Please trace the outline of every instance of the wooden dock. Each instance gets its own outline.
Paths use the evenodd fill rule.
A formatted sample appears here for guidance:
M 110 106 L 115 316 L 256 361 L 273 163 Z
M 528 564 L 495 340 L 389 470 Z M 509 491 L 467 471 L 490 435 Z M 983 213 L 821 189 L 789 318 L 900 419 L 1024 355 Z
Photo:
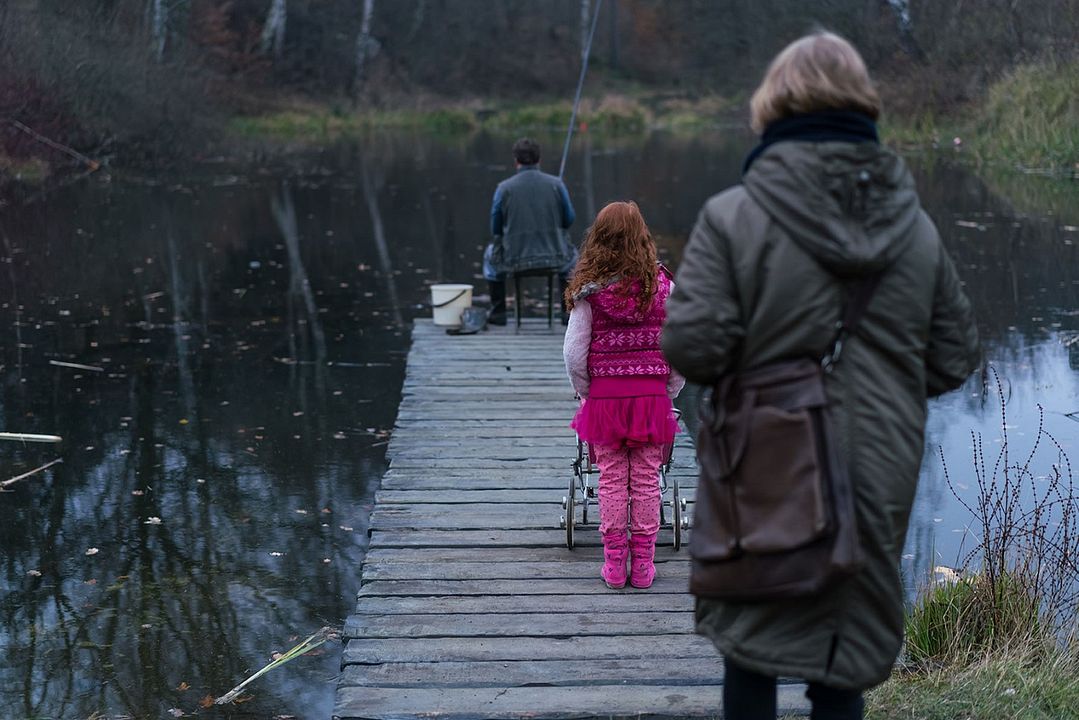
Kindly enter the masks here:
M 478 718 L 721 717 L 723 665 L 710 642 L 693 633 L 692 597 L 687 594 L 688 555 L 671 549 L 671 529 L 661 531 L 655 584 L 650 590 L 608 590 L 600 579 L 601 549 L 593 511 L 591 527 L 577 529 L 575 550 L 568 550 L 559 522 L 576 446 L 568 423 L 576 407 L 561 356 L 561 329 L 529 321 L 519 334 L 501 327 L 473 336 L 451 337 L 427 321 L 416 321 L 398 418 L 388 449 L 390 464 L 378 491 L 356 612 L 346 623 L 342 673 L 337 690 L 334 718 Z M 678 441 L 673 469 L 691 502 L 696 481 L 692 447 L 684 436 Z M 779 705 L 787 710 L 804 710 L 801 686 L 783 685 Z

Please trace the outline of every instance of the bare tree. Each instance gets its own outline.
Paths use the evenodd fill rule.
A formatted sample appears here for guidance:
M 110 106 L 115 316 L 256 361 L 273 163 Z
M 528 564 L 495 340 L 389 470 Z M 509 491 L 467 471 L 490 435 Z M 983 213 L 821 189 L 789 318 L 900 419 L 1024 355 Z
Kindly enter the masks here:
M 168 32 L 168 18 L 169 6 L 166 0 L 150 0 L 148 11 L 150 21 L 152 41 L 152 48 L 156 59 L 159 63 L 163 61 L 165 52 Z
M 588 44 L 591 23 L 590 0 L 581 0 L 580 5 L 580 52 L 582 63 L 587 61 L 586 55 Z
M 371 25 L 374 9 L 374 0 L 364 0 L 361 27 L 356 44 L 355 61 L 354 95 L 357 99 L 362 91 L 365 78 L 365 67 L 367 58 L 374 56 L 378 50 L 378 43 L 371 34 Z
M 609 64 L 612 69 L 617 69 L 619 63 L 618 0 L 610 0 L 608 17 L 609 19 Z
M 287 0 L 272 0 L 270 8 L 263 29 L 261 37 L 261 49 L 263 53 L 273 52 L 276 57 L 280 57 L 283 51 L 287 16 Z
M 910 0 L 885 0 L 894 13 L 898 26 L 899 38 L 901 46 L 908 55 L 920 61 L 924 59 L 924 53 L 918 44 L 914 36 L 914 27 L 910 10 Z
M 411 42 L 418 33 L 422 26 L 424 21 L 426 12 L 427 0 L 417 0 L 417 4 L 415 10 L 411 26 L 406 36 L 406 42 Z

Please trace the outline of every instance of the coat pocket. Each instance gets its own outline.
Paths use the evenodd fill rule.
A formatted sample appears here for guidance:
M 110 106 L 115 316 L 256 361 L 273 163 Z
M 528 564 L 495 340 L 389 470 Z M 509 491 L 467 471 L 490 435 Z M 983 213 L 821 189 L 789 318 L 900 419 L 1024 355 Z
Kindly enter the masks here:
M 814 412 L 806 408 L 788 412 L 773 406 L 764 405 L 753 408 L 744 455 L 730 482 L 738 525 L 738 546 L 746 552 L 759 553 L 780 552 L 797 548 L 816 540 L 829 530 L 830 521 L 825 494 L 825 483 Z

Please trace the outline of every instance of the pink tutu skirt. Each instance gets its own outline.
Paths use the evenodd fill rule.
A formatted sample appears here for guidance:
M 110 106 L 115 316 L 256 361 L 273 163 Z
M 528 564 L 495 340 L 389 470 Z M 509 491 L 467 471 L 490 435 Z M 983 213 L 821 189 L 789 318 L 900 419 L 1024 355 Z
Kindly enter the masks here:
M 588 398 L 584 400 L 570 425 L 581 439 L 591 444 L 615 447 L 637 447 L 645 445 L 667 445 L 673 442 L 678 426 L 671 401 L 666 394 L 666 380 L 649 378 L 598 378 L 593 381 Z

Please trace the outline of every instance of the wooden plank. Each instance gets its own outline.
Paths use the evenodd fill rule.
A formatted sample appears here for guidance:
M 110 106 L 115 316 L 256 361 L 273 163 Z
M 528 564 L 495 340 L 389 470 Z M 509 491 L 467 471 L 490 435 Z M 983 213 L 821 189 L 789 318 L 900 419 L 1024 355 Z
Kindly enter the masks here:
M 570 473 L 546 473 L 541 476 L 523 476 L 518 473 L 496 472 L 479 475 L 441 475 L 437 477 L 423 477 L 422 475 L 402 473 L 384 478 L 382 486 L 385 491 L 446 491 L 475 492 L 519 489 L 526 494 L 538 490 L 546 491 L 548 501 L 555 497 L 561 503 L 561 498 L 567 494 Z M 681 490 L 686 491 L 694 489 L 697 483 L 696 475 L 688 475 L 680 472 L 668 478 L 677 476 Z M 692 498 L 695 493 L 689 492 L 688 497 Z
M 559 660 L 481 662 L 393 663 L 374 665 L 349 665 L 344 669 L 340 681 L 341 686 L 415 687 L 444 687 L 589 686 L 617 684 L 654 685 L 721 685 L 724 673 L 723 662 L 717 654 L 680 665 L 673 673 L 671 666 L 649 659 Z
M 525 640 L 515 637 L 419 638 L 349 639 L 344 648 L 344 664 L 377 664 L 389 662 L 418 662 L 525 661 L 540 658 L 553 660 L 622 659 L 632 658 L 653 660 L 711 658 L 717 654 L 712 642 L 697 634 L 664 634 L 655 635 L 637 635 L 618 637 L 587 636 L 581 637 L 529 637 Z
M 667 593 L 650 592 L 598 595 L 462 596 L 423 596 L 359 597 L 356 615 L 368 614 L 383 617 L 395 614 L 432 614 L 443 613 L 457 615 L 499 613 L 528 613 L 613 612 L 619 611 L 648 612 L 692 611 L 694 603 L 693 597 L 685 593 Z
M 482 503 L 499 504 L 519 502 L 540 503 L 548 503 L 555 498 L 559 500 L 568 493 L 568 478 L 552 489 L 441 489 L 403 490 L 387 489 L 378 491 L 376 495 L 377 501 L 392 504 L 426 503 L 431 504 L 459 504 Z M 691 503 L 695 497 L 695 488 L 680 488 L 680 497 L 685 498 Z
M 610 590 L 598 577 L 545 579 L 484 579 L 462 580 L 428 579 L 406 580 L 384 580 L 365 582 L 359 590 L 359 596 L 423 596 L 446 595 L 550 595 L 632 593 L 653 591 L 659 593 L 686 592 L 688 588 L 687 576 L 683 574 L 678 576 L 667 575 L 658 568 L 656 578 L 650 590 L 638 590 L 628 587 L 622 590 Z
M 693 612 L 633 612 L 623 611 L 614 613 L 514 614 L 471 614 L 467 615 L 425 614 L 373 616 L 367 614 L 350 616 L 345 623 L 344 638 L 364 638 L 529 637 L 564 637 L 653 635 L 672 634 L 692 634 L 694 630 Z
M 363 570 L 364 582 L 408 580 L 479 580 L 522 579 L 527 580 L 585 578 L 600 582 L 597 564 L 584 562 L 567 562 L 559 560 L 548 562 L 526 562 L 506 563 L 452 561 L 423 563 L 412 562 L 398 563 L 387 562 L 365 563 Z M 689 574 L 688 557 L 680 560 L 671 560 L 657 567 L 657 575 L 686 578 Z
M 562 720 L 585 718 L 722 718 L 722 691 L 716 686 L 655 685 L 612 685 L 608 686 L 566 686 L 554 690 L 543 687 L 433 688 L 363 687 L 343 687 L 339 691 L 333 716 L 342 720 L 357 718 L 387 719 L 414 716 L 451 719 L 528 718 L 548 718 Z M 801 687 L 783 685 L 776 695 L 781 715 L 805 711 L 808 707 Z
M 389 548 L 396 547 L 471 547 L 480 550 L 496 547 L 564 547 L 565 531 L 556 529 L 524 529 L 502 530 L 484 529 L 462 530 L 458 529 L 382 530 L 372 530 L 369 546 Z M 600 545 L 598 530 L 593 526 L 576 530 L 575 540 L 579 547 Z M 658 538 L 658 545 L 669 545 L 672 541 L 672 530 L 661 528 Z
M 369 523 L 370 530 L 403 529 L 540 529 L 557 528 L 563 512 L 560 501 L 551 503 L 451 504 L 378 504 L 372 512 Z M 575 517 L 580 518 L 580 509 Z M 591 517 L 593 524 L 597 520 Z
M 372 547 L 364 558 L 364 564 L 391 563 L 487 562 L 492 563 L 536 562 L 595 563 L 603 561 L 602 549 L 598 546 L 577 548 L 568 551 L 564 545 L 557 547 L 493 547 L 487 548 L 461 547 L 405 548 L 392 548 Z M 677 551 L 666 545 L 658 545 L 654 556 L 656 563 L 688 560 L 687 552 Z

